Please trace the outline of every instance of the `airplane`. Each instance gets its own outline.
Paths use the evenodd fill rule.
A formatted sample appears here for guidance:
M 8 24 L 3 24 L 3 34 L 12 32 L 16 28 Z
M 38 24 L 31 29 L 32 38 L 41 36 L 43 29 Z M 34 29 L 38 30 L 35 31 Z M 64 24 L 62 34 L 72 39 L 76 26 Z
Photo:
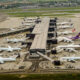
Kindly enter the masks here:
M 71 31 L 65 31 L 63 32 L 57 32 L 58 35 L 66 35 L 74 33 Z
M 26 21 L 21 23 L 34 23 L 36 21 L 31 20 L 27 21 L 29 20 Z
M 69 22 L 61 22 L 57 23 L 57 25 L 66 25 L 71 23 Z
M 80 39 L 80 31 L 76 36 L 72 37 L 71 36 L 67 37 L 63 37 L 70 40 L 75 40 Z M 62 36 L 61 38 L 63 38 Z M 59 39 L 60 39 L 60 38 L 59 37 Z
M 60 61 L 71 61 L 80 60 L 80 57 L 62 57 L 61 56 Z
M 56 47 L 56 50 L 59 51 L 61 50 L 62 52 L 64 50 L 70 52 L 78 52 L 76 49 L 80 48 L 80 44 L 70 44 L 68 45 L 61 45 Z
M 58 42 L 64 42 L 73 43 L 74 41 L 73 40 L 66 37 L 59 37 L 57 38 Z
M 0 57 L 0 63 L 3 64 L 4 62 L 11 61 L 16 61 L 16 58 L 11 58 L 13 57 L 6 58 Z
M 27 23 L 23 24 L 23 26 L 31 26 L 36 24 L 33 23 Z
M 72 32 L 70 29 L 70 31 L 58 32 L 56 33 L 59 35 L 66 35 L 74 33 L 76 31 L 75 27 L 73 30 L 72 28 Z
M 26 39 L 16 39 L 15 37 L 14 39 L 6 39 L 9 44 L 9 42 L 17 43 L 17 42 L 24 42 Z M 27 39 L 28 39 L 28 38 Z
M 58 26 L 57 29 L 62 29 L 73 28 L 73 25 L 66 25 L 62 26 Z
M 77 33 L 79 34 L 74 37 L 69 36 L 71 37 L 59 37 L 57 38 L 58 42 L 64 41 L 65 42 L 73 42 L 75 40 L 80 39 L 80 33 Z
M 9 48 L 0 47 L 0 51 L 6 51 L 13 52 L 11 51 L 21 50 L 21 48 L 13 48 L 9 46 L 7 47 Z

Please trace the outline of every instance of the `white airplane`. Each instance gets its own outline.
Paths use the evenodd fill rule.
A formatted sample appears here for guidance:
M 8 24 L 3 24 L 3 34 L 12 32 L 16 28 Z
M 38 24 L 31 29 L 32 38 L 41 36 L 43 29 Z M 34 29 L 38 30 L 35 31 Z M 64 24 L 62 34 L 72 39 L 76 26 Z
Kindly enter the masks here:
M 8 61 L 16 61 L 16 58 L 11 58 L 13 57 L 6 58 L 0 57 L 0 62 L 1 64 Z
M 73 28 L 73 25 L 66 25 L 62 26 L 58 26 L 57 29 L 62 29 Z
M 71 23 L 69 22 L 61 22 L 57 23 L 57 25 L 67 25 Z
M 6 51 L 13 52 L 11 51 L 21 50 L 21 48 L 13 48 L 9 46 L 7 47 L 9 48 L 0 47 L 0 51 Z
M 80 57 L 62 57 L 61 56 L 60 61 L 71 61 L 80 60 Z
M 64 42 L 73 43 L 73 40 L 66 37 L 59 37 L 57 38 L 58 42 Z
M 16 39 L 15 37 L 14 39 L 6 39 L 9 44 L 9 42 L 17 43 L 17 42 L 24 42 L 26 39 Z M 28 39 L 28 38 L 27 39 Z
M 73 31 L 66 31 L 62 32 L 57 32 L 58 35 L 66 35 L 74 33 Z
M 21 23 L 34 23 L 36 21 L 32 20 L 28 20 L 23 22 Z
M 22 25 L 25 26 L 31 26 L 36 24 L 30 23 L 26 23 Z
M 70 52 L 78 52 L 76 49 L 80 48 L 80 45 L 78 44 L 74 45 L 76 44 L 70 44 L 68 45 L 64 45 L 58 46 L 57 45 L 56 50 L 60 51 L 61 49 L 61 51 L 64 50 Z

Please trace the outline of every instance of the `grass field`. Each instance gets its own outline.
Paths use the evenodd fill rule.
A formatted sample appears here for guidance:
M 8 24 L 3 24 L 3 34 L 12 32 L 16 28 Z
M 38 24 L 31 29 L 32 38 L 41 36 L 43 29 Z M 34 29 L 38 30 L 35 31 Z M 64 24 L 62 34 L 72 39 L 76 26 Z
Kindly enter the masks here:
M 68 0 L 29 0 L 27 1 L 34 2 L 45 2 L 56 1 L 70 1 Z
M 47 2 L 50 1 L 48 2 L 53 1 L 69 1 L 67 0 L 25 0 L 25 1 L 34 3 L 37 2 L 41 2 L 39 1 L 43 2 Z M 3 2 L 14 1 L 12 0 L 0 0 L 0 2 Z M 16 1 L 18 2 L 19 1 L 19 2 L 22 1 L 22 0 L 13 0 Z
M 0 80 L 80 80 L 80 74 L 32 74 L 24 75 L 20 75 L 14 74 L 16 75 L 0 75 Z
M 24 17 L 26 16 L 27 17 L 42 16 L 69 16 L 70 14 L 70 16 L 75 13 L 80 13 L 80 7 L 66 7 L 64 8 L 47 8 L 33 9 L 20 9 L 16 8 L 12 9 L 4 9 L 0 10 L 0 12 L 6 13 L 11 16 Z
M 23 10 L 32 11 L 46 11 L 59 10 L 69 10 L 80 9 L 80 5 L 79 7 L 62 7 L 58 8 L 60 7 L 56 8 L 58 7 L 54 8 L 45 8 L 33 9 L 21 9 L 17 8 L 9 9 L 0 9 L 0 12 L 8 12 L 21 11 L 25 11 Z
M 46 8 L 34 9 L 28 9 L 29 11 L 33 11 L 42 10 L 40 11 L 49 10 L 69 10 L 80 9 L 80 6 L 76 7 L 62 7 L 58 8 L 60 7 L 50 8 Z
M 70 7 L 66 7 L 64 8 L 47 8 L 33 9 L 17 9 L 19 8 L 15 9 L 17 8 L 13 9 L 4 9 L 0 10 L 0 12 L 6 13 L 11 16 L 24 17 L 26 16 L 27 17 L 42 16 L 63 16 L 72 15 L 74 13 L 80 13 L 80 9 L 79 11 L 80 7 L 72 7 L 68 8 Z M 76 11 L 74 10 L 77 9 Z M 61 11 L 60 12 L 60 10 L 61 10 Z M 56 13 L 57 13 L 57 14 L 56 15 Z M 64 13 L 65 13 L 65 14 L 64 15 Z
M 35 13 L 37 12 L 26 12 L 24 13 L 10 13 L 8 14 L 12 16 L 23 17 L 29 17 L 42 16 L 66 16 L 71 14 L 54 14 L 43 12 Z

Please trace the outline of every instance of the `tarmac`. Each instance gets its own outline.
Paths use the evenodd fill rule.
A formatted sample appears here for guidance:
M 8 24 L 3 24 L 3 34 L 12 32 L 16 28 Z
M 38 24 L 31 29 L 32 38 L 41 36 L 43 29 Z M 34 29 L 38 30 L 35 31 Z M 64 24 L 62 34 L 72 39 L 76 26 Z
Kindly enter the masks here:
M 0 64 L 0 70 L 20 70 L 18 69 L 22 68 L 27 70 L 30 69 L 33 63 L 33 60 L 30 61 L 30 60 L 25 61 L 25 56 L 27 56 L 27 50 L 28 49 L 24 48 L 20 51 L 15 51 L 8 53 L 10 52 L 7 52 L 3 51 L 5 52 L 0 52 L 1 55 L 2 53 L 2 57 L 9 57 L 14 55 L 20 53 L 21 57 L 19 58 L 17 58 L 16 62 L 5 62 L 4 64 Z M 57 69 L 80 69 L 80 60 L 75 62 L 76 63 L 68 62 L 63 62 L 62 65 L 58 66 L 56 66 L 49 61 L 45 60 L 39 62 L 39 66 L 38 68 L 43 70 L 47 69 L 45 70 L 50 69 L 54 70 Z M 24 19 L 20 18 L 9 17 L 6 21 L 0 22 L 0 32 L 1 32 L 3 28 L 3 32 L 4 32 L 8 29 L 12 28 L 21 27 L 23 20 Z M 9 45 L 13 47 L 20 47 L 21 45 L 21 43 L 7 43 L 6 40 L 7 38 L 11 39 L 12 38 L 21 38 L 25 39 L 26 35 L 28 32 L 22 32 L 24 33 L 20 33 L 12 35 L 5 37 L 0 38 L 0 47 L 7 47 Z M 65 20 L 66 21 L 71 21 L 73 23 L 74 27 L 76 30 L 76 32 L 75 33 L 71 35 L 66 35 L 69 36 L 74 36 L 78 34 L 79 31 L 80 33 L 80 15 L 73 17 L 68 18 L 70 17 L 65 18 L 67 17 L 60 17 L 59 20 L 61 22 Z M 60 57 L 69 56 L 75 56 L 73 55 L 78 56 L 80 56 L 80 50 L 78 50 L 78 53 L 74 53 L 64 52 L 64 51 L 60 53 L 53 55 L 54 54 L 50 54 L 50 58 L 52 58 L 54 60 L 60 59 Z M 56 45 L 52 45 L 52 46 L 56 46 L 66 44 L 66 45 L 71 43 L 65 43 L 61 42 Z M 80 44 L 79 40 L 77 40 L 73 43 L 77 44 Z M 71 29 L 65 29 L 65 31 L 68 30 L 73 30 Z M 58 31 L 63 31 L 61 30 L 60 30 Z

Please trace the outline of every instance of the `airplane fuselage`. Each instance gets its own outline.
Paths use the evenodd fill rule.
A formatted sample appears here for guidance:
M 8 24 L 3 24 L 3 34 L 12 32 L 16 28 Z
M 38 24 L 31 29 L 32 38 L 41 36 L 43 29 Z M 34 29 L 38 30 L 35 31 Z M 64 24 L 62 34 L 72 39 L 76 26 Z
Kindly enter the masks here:
M 0 62 L 1 64 L 8 61 L 16 61 L 16 58 L 6 58 L 0 57 Z
M 59 60 L 64 61 L 69 61 L 80 60 L 80 57 L 63 57 Z
M 80 48 L 80 45 L 60 45 L 62 46 L 58 46 L 58 48 Z
M 0 51 L 10 51 L 11 52 L 17 50 L 21 50 L 21 48 L 0 48 Z

